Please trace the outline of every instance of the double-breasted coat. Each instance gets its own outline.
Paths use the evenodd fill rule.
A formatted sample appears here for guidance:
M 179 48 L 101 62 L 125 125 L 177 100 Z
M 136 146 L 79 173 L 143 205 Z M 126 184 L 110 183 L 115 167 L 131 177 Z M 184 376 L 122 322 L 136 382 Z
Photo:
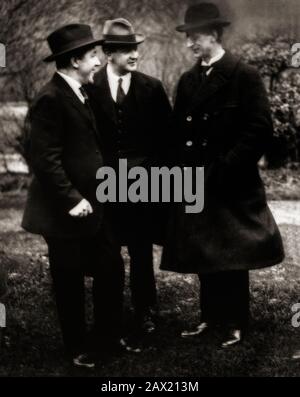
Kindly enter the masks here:
M 211 273 L 228 270 L 244 270 L 261 268 L 277 264 L 284 259 L 284 251 L 280 233 L 267 204 L 265 192 L 258 168 L 258 162 L 268 147 L 272 138 L 273 130 L 268 101 L 263 83 L 257 71 L 226 52 L 222 59 L 216 63 L 208 77 L 201 79 L 201 66 L 198 62 L 193 68 L 182 75 L 179 82 L 174 112 L 174 130 L 176 134 L 177 159 L 180 166 L 193 166 L 204 167 L 204 210 L 196 214 L 186 214 L 184 205 L 180 204 L 175 207 L 171 216 L 161 264 L 161 269 L 189 273 Z
M 96 191 L 97 185 L 96 172 L 104 164 L 100 149 L 98 132 L 95 121 L 87 107 L 83 104 L 70 87 L 60 75 L 56 73 L 48 84 L 41 89 L 29 112 L 30 134 L 28 138 L 28 145 L 27 154 L 33 173 L 33 177 L 29 190 L 22 225 L 27 231 L 48 237 L 65 238 L 71 238 L 94 234 L 101 225 L 103 213 L 103 205 L 96 200 Z M 67 213 L 84 198 L 91 203 L 94 212 L 85 218 L 73 218 Z

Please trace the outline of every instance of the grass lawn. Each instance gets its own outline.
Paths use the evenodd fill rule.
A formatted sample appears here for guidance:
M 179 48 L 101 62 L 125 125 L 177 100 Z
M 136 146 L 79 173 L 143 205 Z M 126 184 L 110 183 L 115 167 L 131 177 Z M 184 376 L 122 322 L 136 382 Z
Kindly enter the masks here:
M 287 168 L 261 170 L 260 173 L 265 185 L 267 196 L 269 200 L 300 200 L 300 164 L 296 169 Z
M 200 340 L 182 340 L 179 335 L 182 328 L 198 321 L 198 285 L 194 276 L 185 276 L 157 271 L 157 276 L 161 310 L 161 316 L 158 333 L 146 342 L 145 349 L 140 355 L 116 357 L 106 365 L 94 371 L 90 376 L 294 376 L 300 375 L 300 361 L 294 362 L 290 359 L 293 350 L 300 347 L 300 328 L 293 328 L 291 323 L 292 315 L 291 306 L 299 301 L 300 285 L 300 227 L 283 224 L 281 228 L 287 249 L 287 257 L 283 264 L 270 269 L 251 273 L 252 320 L 248 336 L 242 345 L 227 351 L 223 351 L 217 347 L 220 335 L 216 335 Z M 9 270 L 9 293 L 4 299 L 7 310 L 7 328 L 2 349 L 0 353 L 0 376 L 86 376 L 86 372 L 70 369 L 64 358 L 51 287 L 45 245 L 41 238 L 26 233 L 21 230 L 19 224 L 25 196 L 4 195 L 0 200 L 0 260 Z M 130 324 L 129 294 L 127 285 L 126 292 L 126 321 Z M 91 312 L 90 279 L 87 279 L 88 294 L 87 299 L 89 322 Z M 160 250 L 155 248 L 156 268 L 159 260 Z M 125 255 L 126 263 L 129 258 Z

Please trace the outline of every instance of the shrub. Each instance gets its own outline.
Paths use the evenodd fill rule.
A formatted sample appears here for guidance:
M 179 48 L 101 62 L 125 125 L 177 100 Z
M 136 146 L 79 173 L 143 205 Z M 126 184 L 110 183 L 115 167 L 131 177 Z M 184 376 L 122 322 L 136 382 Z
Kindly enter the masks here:
M 290 40 L 280 37 L 264 37 L 260 38 L 256 37 L 241 43 L 235 43 L 235 53 L 243 58 L 248 63 L 256 67 L 259 71 L 265 82 L 269 96 L 274 125 L 274 129 L 275 133 L 272 145 L 267 155 L 269 161 L 269 165 L 274 167 L 284 165 L 295 162 L 300 162 L 300 74 L 294 69 L 290 68 L 291 48 Z

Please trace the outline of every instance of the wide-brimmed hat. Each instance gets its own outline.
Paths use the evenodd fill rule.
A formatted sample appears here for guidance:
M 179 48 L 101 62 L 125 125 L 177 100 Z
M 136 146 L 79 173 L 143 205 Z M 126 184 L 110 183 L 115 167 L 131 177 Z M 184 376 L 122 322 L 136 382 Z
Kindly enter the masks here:
M 222 26 L 224 27 L 230 25 L 230 23 L 221 17 L 220 12 L 218 8 L 214 3 L 204 3 L 200 3 L 189 7 L 186 12 L 185 17 L 184 24 L 177 27 L 176 26 L 176 30 L 180 32 L 184 32 L 211 27 Z
M 145 35 L 135 33 L 132 24 L 124 18 L 116 18 L 118 19 L 109 20 L 105 21 L 103 29 L 103 44 L 112 45 L 136 45 L 142 43 L 145 39 Z
M 70 24 L 62 27 L 56 30 L 47 37 L 48 44 L 51 50 L 52 54 L 48 56 L 44 60 L 44 62 L 49 62 L 54 61 L 58 57 L 62 55 L 82 47 L 93 45 L 98 45 L 102 44 L 103 40 L 94 38 L 90 25 L 80 24 Z

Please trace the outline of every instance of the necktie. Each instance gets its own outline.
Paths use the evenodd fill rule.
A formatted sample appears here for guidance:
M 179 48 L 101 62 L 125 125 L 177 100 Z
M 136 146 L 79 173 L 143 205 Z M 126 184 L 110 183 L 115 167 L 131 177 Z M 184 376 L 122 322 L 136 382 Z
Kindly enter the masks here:
M 208 76 L 207 73 L 212 67 L 213 66 L 201 66 L 201 80 L 203 83 Z
M 84 88 L 81 86 L 79 89 L 85 101 L 85 105 L 87 102 L 88 104 L 89 98 Z
M 89 102 L 89 98 L 84 88 L 81 86 L 79 89 L 85 101 L 84 104 L 89 113 L 89 114 L 94 126 L 95 126 L 95 119 L 94 114 L 91 107 Z
M 116 101 L 116 102 L 118 105 L 122 105 L 123 101 L 124 101 L 125 97 L 126 96 L 124 91 L 122 87 L 122 84 L 123 80 L 121 77 L 118 82 L 119 83 L 118 86 Z

